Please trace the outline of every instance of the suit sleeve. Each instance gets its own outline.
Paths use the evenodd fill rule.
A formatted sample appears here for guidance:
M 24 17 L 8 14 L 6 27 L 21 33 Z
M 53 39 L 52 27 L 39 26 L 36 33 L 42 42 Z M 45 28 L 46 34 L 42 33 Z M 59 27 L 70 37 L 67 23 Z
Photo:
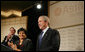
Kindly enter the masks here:
M 25 47 L 24 47 L 23 51 L 31 51 L 33 47 L 32 42 L 31 40 L 27 40 L 26 43 Z
M 7 36 L 5 36 L 5 37 L 1 44 L 4 44 Z
M 54 32 L 52 38 L 52 50 L 56 51 L 57 50 L 58 52 L 60 45 L 60 35 L 58 31 L 54 30 Z
M 19 41 L 19 37 L 15 35 L 14 35 L 13 39 L 10 41 L 13 41 L 14 45 L 18 39 Z

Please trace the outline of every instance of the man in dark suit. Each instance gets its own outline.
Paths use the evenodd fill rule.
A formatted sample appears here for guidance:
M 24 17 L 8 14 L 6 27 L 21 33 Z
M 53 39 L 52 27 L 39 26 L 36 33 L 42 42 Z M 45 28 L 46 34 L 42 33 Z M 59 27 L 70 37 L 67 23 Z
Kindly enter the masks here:
M 38 37 L 36 49 L 38 51 L 58 51 L 60 46 L 60 36 L 58 31 L 50 28 L 49 25 L 49 18 L 46 16 L 40 16 L 38 19 L 38 25 L 39 27 L 42 31 Z
M 5 37 L 3 41 L 2 42 L 3 45 L 7 46 L 11 46 L 10 43 L 11 42 L 15 43 L 15 41 L 19 40 L 19 38 L 16 34 L 15 36 L 16 29 L 15 31 L 14 27 L 11 27 L 10 29 L 10 33 L 6 36 Z

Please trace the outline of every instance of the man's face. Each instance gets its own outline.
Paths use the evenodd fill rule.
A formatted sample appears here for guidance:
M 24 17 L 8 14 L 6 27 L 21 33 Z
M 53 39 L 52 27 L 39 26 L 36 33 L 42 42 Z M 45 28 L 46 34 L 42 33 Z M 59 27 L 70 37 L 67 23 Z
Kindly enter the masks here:
M 44 17 L 39 17 L 38 21 L 38 25 L 41 30 L 42 30 L 46 28 L 46 23 L 43 18 Z
M 15 34 L 15 30 L 12 28 L 11 27 L 10 32 L 12 35 Z

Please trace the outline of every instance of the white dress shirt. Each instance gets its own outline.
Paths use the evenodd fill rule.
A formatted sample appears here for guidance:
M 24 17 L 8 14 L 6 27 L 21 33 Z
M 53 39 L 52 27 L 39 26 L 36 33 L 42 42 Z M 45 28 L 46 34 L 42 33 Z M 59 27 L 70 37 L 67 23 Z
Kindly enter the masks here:
M 46 32 L 49 28 L 50 27 L 46 27 L 43 31 L 42 38 Z

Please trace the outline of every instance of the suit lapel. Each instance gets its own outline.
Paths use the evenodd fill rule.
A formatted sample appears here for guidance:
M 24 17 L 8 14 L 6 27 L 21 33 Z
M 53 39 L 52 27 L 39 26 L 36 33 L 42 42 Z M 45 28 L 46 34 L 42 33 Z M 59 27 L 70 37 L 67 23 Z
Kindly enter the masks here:
M 48 34 L 48 31 L 51 29 L 49 28 L 44 35 L 42 39 L 41 45 L 46 38 Z M 40 34 L 38 37 L 37 44 L 37 48 L 39 44 L 38 45 L 39 39 Z
M 42 39 L 42 43 L 45 39 L 46 40 L 47 35 L 48 37 L 48 32 L 50 28 L 49 28 L 44 35 Z

